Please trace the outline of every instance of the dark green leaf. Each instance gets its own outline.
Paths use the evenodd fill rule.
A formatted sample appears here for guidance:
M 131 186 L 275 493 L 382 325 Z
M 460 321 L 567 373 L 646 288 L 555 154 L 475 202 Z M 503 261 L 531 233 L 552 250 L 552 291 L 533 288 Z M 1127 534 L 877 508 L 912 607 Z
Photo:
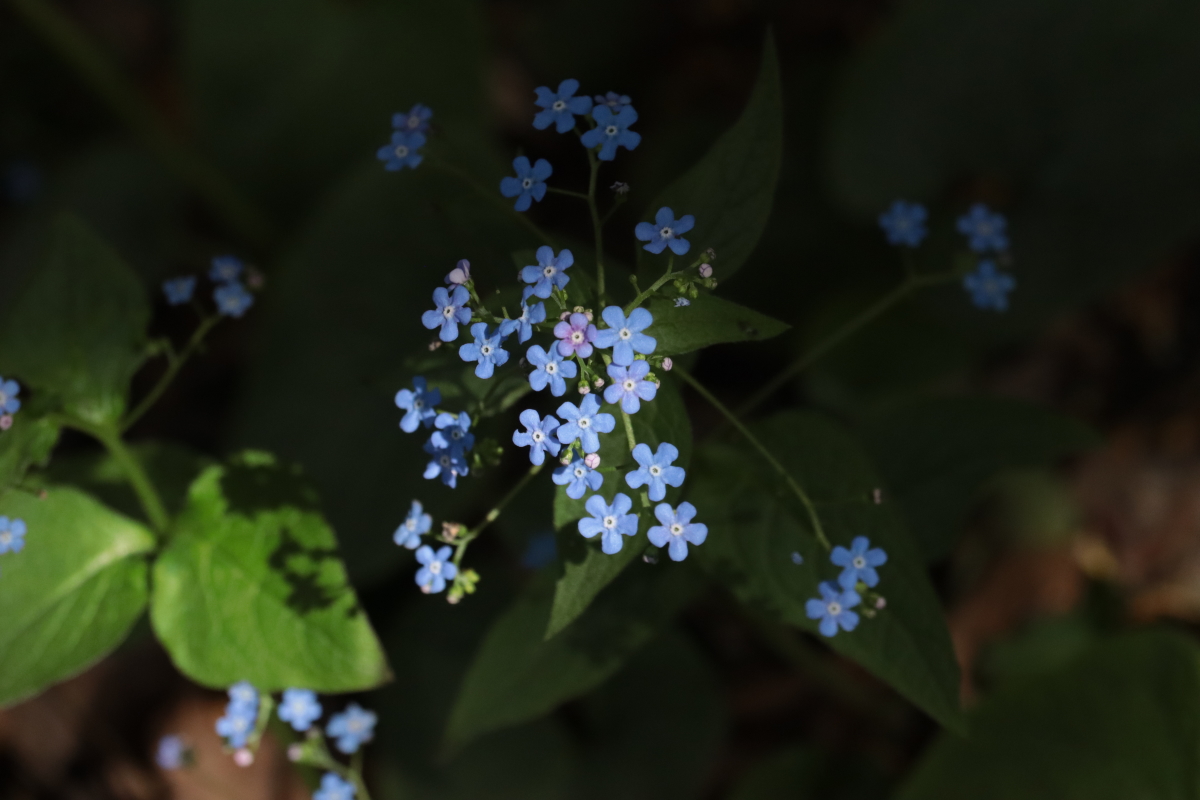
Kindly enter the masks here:
M 154 548 L 154 537 L 141 525 L 111 511 L 78 490 L 61 488 L 48 490 L 44 498 L 13 489 L 0 496 L 0 515 L 24 520 L 28 529 L 23 550 L 0 555 L 0 664 L 0 705 L 14 702 L 78 672 L 118 645 L 147 604 L 147 569 L 144 555 Z
M 390 677 L 386 661 L 374 633 L 346 579 L 333 533 L 318 511 L 314 492 L 293 468 L 282 467 L 263 453 L 247 453 L 226 466 L 209 467 L 195 480 L 167 547 L 155 565 L 151 611 L 154 628 L 180 670 L 203 685 L 222 687 L 243 679 L 266 691 L 296 686 L 323 692 L 353 691 L 379 685 Z
M 714 344 L 763 340 L 775 337 L 789 329 L 789 325 L 753 310 L 712 295 L 700 295 L 687 306 L 676 306 L 673 300 L 656 300 L 649 305 L 655 320 L 647 332 L 657 340 L 655 355 L 675 355 L 699 350 Z
M 27 410 L 16 414 L 12 428 L 0 434 L 0 494 L 21 482 L 29 468 L 45 462 L 58 439 L 60 428 L 48 419 L 32 416 Z

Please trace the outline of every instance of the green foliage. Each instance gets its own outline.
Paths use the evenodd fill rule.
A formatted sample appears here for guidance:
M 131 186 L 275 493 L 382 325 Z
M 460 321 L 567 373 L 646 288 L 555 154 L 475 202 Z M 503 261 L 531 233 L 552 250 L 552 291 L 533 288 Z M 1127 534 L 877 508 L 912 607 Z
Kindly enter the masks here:
M 0 515 L 23 519 L 27 526 L 26 545 L 21 552 L 0 557 L 0 666 L 0 705 L 18 701 L 84 669 L 118 645 L 145 607 L 148 589 L 145 556 L 154 546 L 153 536 L 141 525 L 111 511 L 76 489 L 62 488 L 49 490 L 44 498 L 13 489 L 0 496 Z
M 0 319 L 0 375 L 16 378 L 51 397 L 66 412 L 92 424 L 113 425 L 124 411 L 129 382 L 146 354 L 145 332 L 149 311 L 142 285 L 124 262 L 75 217 L 64 216 L 55 224 L 47 257 L 17 299 Z
M 8 489 L 21 483 L 29 468 L 45 462 L 59 437 L 59 427 L 50 419 L 34 416 L 27 407 L 15 418 L 13 427 L 0 436 L 0 495 Z
M 752 767 L 738 782 L 731 795 L 731 800 L 856 800 L 860 798 L 882 798 L 889 792 L 889 781 L 872 760 L 860 755 L 836 756 L 803 745 L 793 745 L 774 752 Z
M 647 332 L 656 338 L 655 356 L 667 356 L 693 352 L 714 344 L 765 340 L 777 336 L 788 330 L 790 326 L 766 315 L 712 295 L 700 295 L 687 306 L 676 306 L 672 300 L 656 300 L 650 303 L 650 310 L 654 317 L 654 323 Z
M 972 714 L 972 736 L 967 740 L 945 733 L 915 770 L 898 796 L 899 800 L 933 800 L 970 797 L 974 800 L 1006 800 L 1017 797 L 1033 800 L 1127 800 L 1131 798 L 1197 798 L 1200 794 L 1200 677 L 1196 644 L 1176 634 L 1154 631 L 1122 636 L 1101 644 L 1063 670 L 1052 675 L 1002 688 Z
M 247 453 L 227 465 L 207 468 L 192 485 L 185 508 L 173 528 L 169 543 L 154 566 L 154 594 L 150 610 L 154 627 L 178 668 L 201 684 L 220 688 L 247 679 L 262 691 L 299 686 L 322 692 L 352 691 L 376 686 L 389 678 L 388 668 L 378 641 L 347 580 L 332 531 L 316 508 L 315 493 L 294 469 L 282 466 L 263 453 Z

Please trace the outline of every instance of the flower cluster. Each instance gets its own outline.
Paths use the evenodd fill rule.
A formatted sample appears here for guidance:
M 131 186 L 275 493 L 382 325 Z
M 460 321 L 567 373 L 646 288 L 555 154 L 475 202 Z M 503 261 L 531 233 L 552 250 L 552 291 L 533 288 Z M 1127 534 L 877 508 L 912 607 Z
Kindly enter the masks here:
M 394 113 L 392 123 L 394 130 L 390 144 L 380 147 L 377 153 L 377 159 L 383 162 L 386 171 L 399 171 L 406 167 L 414 169 L 421 163 L 424 157 L 419 151 L 426 143 L 425 133 L 429 128 L 429 120 L 434 112 L 418 102 L 408 113 Z
M 246 270 L 244 263 L 233 255 L 213 257 L 207 277 L 215 284 L 213 299 L 219 314 L 240 319 L 253 304 L 254 298 L 242 280 L 243 274 Z M 197 282 L 196 276 L 189 275 L 167 279 L 162 285 L 163 292 L 169 305 L 176 306 L 190 303 L 193 299 Z M 249 274 L 250 285 L 256 285 L 254 281 L 261 280 L 260 276 Z
M 193 753 L 180 736 L 176 735 L 165 735 L 160 738 L 156 747 L 155 762 L 162 770 L 175 770 L 189 765 L 193 759 Z
M 18 396 L 21 387 L 15 380 L 0 378 L 0 431 L 6 431 L 11 428 L 14 421 L 13 415 L 20 410 L 22 404 Z
M 445 485 L 456 488 L 458 476 L 470 473 L 465 456 L 474 447 L 475 437 L 470 431 L 472 420 L 466 412 L 454 413 L 436 410 L 441 401 L 440 389 L 428 387 L 427 381 L 420 375 L 413 379 L 413 389 L 401 389 L 395 396 L 395 405 L 406 413 L 400 421 L 400 428 L 407 433 L 415 432 L 419 427 L 435 429 L 422 448 L 432 457 L 424 473 L 427 480 L 440 477 Z M 418 516 L 408 518 L 415 530 L 421 517 L 420 504 L 414 501 L 413 512 Z M 403 544 L 402 533 L 399 528 L 396 533 L 397 544 Z M 424 530 L 416 531 L 415 536 L 428 532 L 428 521 Z M 408 534 L 403 540 L 420 541 Z
M 840 630 L 851 631 L 856 628 L 860 620 L 859 614 L 851 609 L 860 605 L 865 591 L 879 585 L 878 568 L 887 562 L 887 554 L 882 548 L 870 548 L 870 542 L 865 536 L 854 537 L 850 548 L 835 546 L 830 555 L 831 563 L 842 568 L 836 583 L 825 581 L 819 585 L 820 598 L 809 599 L 806 604 L 806 614 L 810 619 L 819 620 L 819 630 L 823 636 L 832 637 Z M 874 603 L 876 609 L 882 608 L 884 604 L 883 598 L 876 595 Z M 872 616 L 875 612 L 868 608 L 864 613 Z
M 229 747 L 240 750 L 248 746 L 257 729 L 260 699 L 257 691 L 249 682 L 243 681 L 230 687 L 228 691 L 229 701 L 226 707 L 224 716 L 218 719 L 215 726 L 216 731 L 226 742 Z

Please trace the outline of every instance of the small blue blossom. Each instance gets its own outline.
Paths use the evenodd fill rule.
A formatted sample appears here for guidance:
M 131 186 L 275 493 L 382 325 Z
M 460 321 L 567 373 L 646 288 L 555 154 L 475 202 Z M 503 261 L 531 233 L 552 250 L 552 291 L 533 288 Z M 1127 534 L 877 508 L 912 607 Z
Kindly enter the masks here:
M 641 135 L 628 128 L 638 120 L 637 111 L 631 106 L 627 105 L 615 112 L 606 105 L 593 108 L 592 116 L 598 125 L 581 135 L 581 143 L 588 148 L 601 147 L 597 157 L 604 162 L 614 160 L 619 146 L 633 151 L 640 143 Z
M 626 106 L 631 105 L 631 99 L 628 95 L 624 95 L 610 91 L 603 95 L 594 95 L 594 102 L 595 106 L 607 106 L 613 113 L 618 113 Z
M 1003 214 L 991 212 L 985 204 L 977 203 L 972 206 L 966 214 L 957 219 L 957 230 L 968 238 L 968 244 L 971 250 L 980 253 L 991 251 L 1001 252 L 1008 248 L 1007 221 Z
M 322 714 L 322 707 L 313 691 L 306 689 L 290 688 L 285 690 L 278 711 L 280 719 L 289 723 L 294 730 L 300 732 L 307 731 Z
M 541 202 L 547 191 L 546 179 L 552 175 L 552 165 L 544 159 L 539 159 L 531 166 L 529 160 L 524 156 L 519 156 L 512 162 L 517 177 L 507 176 L 502 179 L 500 185 L 501 194 L 508 198 L 517 198 L 514 204 L 515 211 L 522 212 L 528 210 L 534 201 Z
M 157 765 L 164 770 L 172 770 L 182 768 L 188 759 L 188 749 L 181 737 L 174 735 L 165 735 L 160 738 L 156 748 L 155 760 Z
M 6 516 L 0 516 L 0 554 L 8 552 L 20 552 L 25 545 L 26 523 L 21 519 L 10 519 Z
M 436 309 L 425 311 L 422 315 L 422 323 L 429 331 L 440 327 L 439 339 L 444 342 L 454 341 L 458 336 L 458 325 L 470 323 L 471 310 L 466 306 L 470 299 L 469 291 L 461 285 L 456 285 L 451 292 L 444 287 L 437 287 L 432 294 Z
M 357 751 L 362 744 L 372 740 L 377 718 L 375 713 L 364 709 L 356 703 L 350 703 L 343 712 L 332 717 L 326 727 L 326 734 L 330 737 L 336 739 L 336 746 L 339 751 L 348 755 Z M 422 551 L 430 550 L 429 556 L 432 557 L 432 551 L 426 546 L 417 552 L 417 560 L 426 565 L 431 561 L 422 559 Z M 443 547 L 439 553 L 446 553 L 443 559 L 449 557 L 450 547 Z
M 653 401 L 658 388 L 656 384 L 645 379 L 650 369 L 649 363 L 644 360 L 635 360 L 629 367 L 621 366 L 615 363 L 608 365 L 607 372 L 612 382 L 604 391 L 605 401 L 610 404 L 620 403 L 622 410 L 629 415 L 640 411 L 640 401 Z
M 843 568 L 837 582 L 845 589 L 854 589 L 860 580 L 868 587 L 877 586 L 879 579 L 876 568 L 886 563 L 888 559 L 886 552 L 880 548 L 871 549 L 868 537 L 858 536 L 853 539 L 849 549 L 839 545 L 833 548 L 830 557 L 832 563 Z
M 676 220 L 673 211 L 670 207 L 661 207 L 656 214 L 655 223 L 641 222 L 635 226 L 635 235 L 639 240 L 648 242 L 643 249 L 655 254 L 661 254 L 668 246 L 675 255 L 684 255 L 690 250 L 690 242 L 680 236 L 694 228 L 694 216 L 688 213 Z
M 540 345 L 533 345 L 527 350 L 526 359 L 535 369 L 529 376 L 529 383 L 534 391 L 540 391 L 549 386 L 553 396 L 559 397 L 566 393 L 566 379 L 576 377 L 578 373 L 577 366 L 573 361 L 563 361 L 563 356 L 554 349 L 548 354 Z
M 459 355 L 462 360 L 468 362 L 476 362 L 475 375 L 482 379 L 492 378 L 496 366 L 501 366 L 507 362 L 509 353 L 500 346 L 504 335 L 499 328 L 489 328 L 488 323 L 480 322 L 471 326 L 471 332 L 476 341 L 459 346 Z
M 559 441 L 567 445 L 579 438 L 585 453 L 596 453 L 600 446 L 598 434 L 612 432 L 615 428 L 615 417 L 607 413 L 600 413 L 600 404 L 594 395 L 588 394 L 583 397 L 578 406 L 570 402 L 565 402 L 558 408 L 557 413 L 564 421 L 557 433 Z
M 555 484 L 567 487 L 566 492 L 567 496 L 572 499 L 581 499 L 589 489 L 593 492 L 599 491 L 603 483 L 603 475 L 586 464 L 582 455 L 576 452 L 571 463 L 566 465 L 562 465 L 553 472 L 552 479 Z
M 414 551 L 421 543 L 421 535 L 428 533 L 432 525 L 432 518 L 430 514 L 424 513 L 422 504 L 414 499 L 404 522 L 396 529 L 393 535 L 393 541 L 398 545 Z
M 681 502 L 675 510 L 668 503 L 661 503 L 655 507 L 655 516 L 662 525 L 650 527 L 647 533 L 650 542 L 657 547 L 667 547 L 669 556 L 674 561 L 682 561 L 688 556 L 688 544 L 700 546 L 706 539 L 708 531 L 706 525 L 692 522 L 697 510 L 690 502 Z
M 995 263 L 991 260 L 985 259 L 980 262 L 975 272 L 964 276 L 963 283 L 964 288 L 970 295 L 973 304 L 983 310 L 994 310 L 1000 312 L 1008 310 L 1008 295 L 1015 287 L 1015 279 L 1010 275 L 998 271 Z
M 793 564 L 798 566 L 804 564 L 804 559 L 802 555 L 797 551 L 793 551 L 791 555 L 791 560 Z
M 188 303 L 192 299 L 197 280 L 195 276 L 184 276 L 166 280 L 162 285 L 163 291 L 169 305 L 174 306 Z
M 656 452 L 652 453 L 648 445 L 640 443 L 635 446 L 632 452 L 633 459 L 640 465 L 638 469 L 627 473 L 626 481 L 630 488 L 636 489 L 648 485 L 648 497 L 655 502 L 665 499 L 666 486 L 678 487 L 682 485 L 687 473 L 682 467 L 671 466 L 679 455 L 678 449 L 671 444 L 665 442 L 660 444 Z
M 456 266 L 444 277 L 444 282 L 449 285 L 462 285 L 471 280 L 470 263 L 467 259 L 461 259 L 456 262 Z
M 591 356 L 594 348 L 594 343 L 598 332 L 596 327 L 585 313 L 574 312 L 569 315 L 568 319 L 558 321 L 553 330 L 554 336 L 559 340 L 556 345 L 557 351 L 564 357 L 578 356 L 585 359 Z
M 441 401 L 440 389 L 428 389 L 426 378 L 417 375 L 413 380 L 413 390 L 403 389 L 397 392 L 394 399 L 396 406 L 406 412 L 399 423 L 402 430 L 407 433 L 412 433 L 422 424 L 427 428 L 433 425 L 436 414 L 436 407 Z
M 243 261 L 234 256 L 229 255 L 216 257 L 212 259 L 209 275 L 210 280 L 217 283 L 228 283 L 238 280 L 244 269 Z
M 471 416 L 466 412 L 461 412 L 457 415 L 447 412 L 442 412 L 436 418 L 435 425 L 438 430 L 432 435 L 431 440 L 438 449 L 447 449 L 456 457 L 463 458 L 465 453 L 473 448 L 475 437 L 470 431 L 471 423 Z
M 598 534 L 602 536 L 601 542 L 602 552 L 611 555 L 621 551 L 623 544 L 623 536 L 636 536 L 638 527 L 638 515 L 629 513 L 632 507 L 632 500 L 623 493 L 616 493 L 611 505 L 606 504 L 602 495 L 592 495 L 585 504 L 585 509 L 592 517 L 585 517 L 578 522 L 578 531 L 586 538 L 592 538 Z
M 546 318 L 546 312 L 544 303 L 539 301 L 533 306 L 526 305 L 526 301 L 534 288 L 526 286 L 524 290 L 525 294 L 522 300 L 521 309 L 521 315 L 511 320 L 506 320 L 501 323 L 502 330 L 507 329 L 503 335 L 507 336 L 515 330 L 518 343 L 524 343 L 532 337 L 533 331 L 533 325 L 544 322 Z
M 377 153 L 377 159 L 385 163 L 385 171 L 398 171 L 406 167 L 414 169 L 422 162 L 423 156 L 418 150 L 426 144 L 426 136 L 420 132 L 395 131 L 392 135 L 390 144 L 380 147 Z
M 433 437 L 422 446 L 424 450 L 433 457 L 424 471 L 424 478 L 429 479 L 440 477 L 443 483 L 452 488 L 456 487 L 458 476 L 469 474 L 469 468 L 464 458 L 460 455 L 456 455 L 447 447 L 439 447 Z
M 536 99 L 534 104 L 543 110 L 535 115 L 533 126 L 539 130 L 544 130 L 554 123 L 558 133 L 566 133 L 575 127 L 575 115 L 586 114 L 592 107 L 592 100 L 586 96 L 576 97 L 580 82 L 573 79 L 565 79 L 559 85 L 557 91 L 552 91 L 546 86 L 535 88 Z
M 520 447 L 530 447 L 530 460 L 535 465 L 540 465 L 544 463 L 545 451 L 549 452 L 556 457 L 560 449 L 560 443 L 556 440 L 554 435 L 559 426 L 559 422 L 555 417 L 548 415 L 543 419 L 539 419 L 538 413 L 532 409 L 527 409 L 520 414 L 519 421 L 526 427 L 526 431 L 515 430 L 512 439 L 514 444 Z
M 215 727 L 217 733 L 226 739 L 229 745 L 234 748 L 243 748 L 255 730 L 258 712 L 258 694 L 254 687 L 245 680 L 230 687 L 228 693 L 230 700 L 226 707 L 224 716 L 217 720 Z
M 564 289 L 570 279 L 564 272 L 573 265 L 573 253 L 568 249 L 562 249 L 556 257 L 551 247 L 543 245 L 536 252 L 538 264 L 524 267 L 521 272 L 521 278 L 525 283 L 533 285 L 533 295 L 543 299 L 549 298 L 554 288 Z
M 333 772 L 327 772 L 322 778 L 320 786 L 313 794 L 313 800 L 354 800 L 356 791 L 354 785 Z
M 557 555 L 557 543 L 555 535 L 551 530 L 533 535 L 528 542 L 525 550 L 521 557 L 521 565 L 527 569 L 536 570 L 548 566 L 553 563 Z
M 687 307 L 691 305 L 691 301 L 688 299 L 683 297 L 679 297 L 675 299 L 674 304 L 675 307 Z
M 634 309 L 627 319 L 619 306 L 609 306 L 602 311 L 602 318 L 609 327 L 598 331 L 595 340 L 596 347 L 613 349 L 613 363 L 622 366 L 630 366 L 634 361 L 634 352 L 646 355 L 653 353 L 657 344 L 656 339 L 642 332 L 653 323 L 653 315 L 648 311 L 641 308 Z
M 20 385 L 14 380 L 6 380 L 0 376 L 0 413 L 7 414 L 15 414 L 21 407 L 21 401 L 17 396 L 20 391 Z
M 417 103 L 406 113 L 397 113 L 393 115 L 392 124 L 397 131 L 425 133 L 429 127 L 429 121 L 433 113 L 431 109 L 421 103 Z
M 259 696 L 257 691 L 252 684 L 247 681 L 241 681 L 231 686 L 226 692 L 230 700 L 229 707 L 252 708 L 257 711 L 259 700 Z
M 806 616 L 814 620 L 820 619 L 819 629 L 822 635 L 832 638 L 838 631 L 839 627 L 846 631 L 852 631 L 859 622 L 859 615 L 849 609 L 861 603 L 859 595 L 852 590 L 841 591 L 832 583 L 827 581 L 820 584 L 819 589 L 822 597 L 809 599 L 806 604 Z
M 220 314 L 230 317 L 239 318 L 253 305 L 254 300 L 253 296 L 240 282 L 232 281 L 216 287 L 213 297 Z
M 447 579 L 451 581 L 457 576 L 458 571 L 457 566 L 451 561 L 452 549 L 448 546 L 444 546 L 435 552 L 430 546 L 424 545 L 416 551 L 416 560 L 423 566 L 416 572 L 415 581 L 425 594 L 442 592 L 445 588 Z M 339 742 L 339 748 L 344 752 L 353 752 L 353 750 L 345 750 Z M 372 725 L 374 724 L 374 715 L 372 714 Z
M 927 235 L 926 222 L 928 214 L 927 210 L 922 204 L 896 200 L 888 210 L 880 214 L 878 220 L 880 227 L 884 230 L 888 244 L 916 248 Z

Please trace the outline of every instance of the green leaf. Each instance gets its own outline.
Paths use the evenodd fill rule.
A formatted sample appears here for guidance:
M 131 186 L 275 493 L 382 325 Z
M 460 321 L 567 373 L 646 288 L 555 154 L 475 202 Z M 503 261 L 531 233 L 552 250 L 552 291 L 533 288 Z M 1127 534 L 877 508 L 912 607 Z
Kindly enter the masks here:
M 21 483 L 30 467 L 44 463 L 48 458 L 59 437 L 60 428 L 47 418 L 32 416 L 27 409 L 15 415 L 13 426 L 6 432 L 0 433 L 0 495 L 8 489 Z
M 556 635 L 582 614 L 601 591 L 622 573 L 626 567 L 641 556 L 648 544 L 644 536 L 645 530 L 640 530 L 638 536 L 626 541 L 621 551 L 611 555 L 605 554 L 596 543 L 589 543 L 580 548 L 585 554 L 582 560 L 564 559 L 563 572 L 556 583 L 553 605 L 545 633 L 547 639 Z M 572 531 L 567 534 L 578 536 L 577 532 Z
M 763 340 L 778 336 L 790 328 L 787 324 L 735 303 L 710 295 L 700 295 L 687 306 L 676 306 L 673 300 L 661 299 L 651 302 L 650 307 L 654 322 L 647 332 L 656 338 L 655 355 L 667 356 L 692 352 L 715 344 Z
M 0 704 L 10 704 L 83 670 L 118 645 L 145 607 L 147 595 L 147 569 L 144 555 L 154 547 L 154 537 L 141 525 L 117 514 L 76 489 L 57 488 L 40 497 L 21 491 L 9 491 L 0 497 L 0 515 L 24 520 L 28 529 L 23 550 L 0 555 L 0 669 Z
M 646 219 L 652 219 L 659 207 L 668 206 L 678 215 L 691 214 L 695 216 L 695 227 L 687 236 L 696 254 L 711 246 L 717 253 L 715 268 L 720 279 L 727 279 L 749 258 L 766 225 L 771 209 L 782 158 L 782 102 L 778 62 L 773 38 L 769 34 L 765 41 L 759 74 L 746 107 L 737 123 L 720 137 L 700 161 L 663 191 L 646 211 Z M 666 255 L 654 256 L 638 247 L 638 271 L 642 275 L 661 272 L 666 262 Z
M 876 590 L 888 603 L 874 618 L 863 617 L 856 630 L 821 639 L 834 649 L 854 660 L 948 727 L 962 729 L 963 719 L 958 703 L 959 671 L 939 601 L 928 578 L 922 558 L 907 535 L 897 510 L 890 504 L 875 505 L 871 496 L 879 483 L 868 460 L 848 434 L 825 417 L 807 413 L 791 412 L 778 415 L 755 429 L 758 436 L 814 501 L 823 527 L 832 544 L 848 546 L 855 536 L 865 536 L 889 555 Z M 836 578 L 839 571 L 814 536 L 807 517 L 792 494 L 772 489 L 780 484 L 755 452 L 711 445 L 701 453 L 691 488 L 699 519 L 709 526 L 708 540 L 696 550 L 698 560 L 729 585 L 740 598 L 771 613 L 783 621 L 816 634 L 818 625 L 805 614 L 805 601 L 818 595 L 818 583 Z M 799 553 L 804 563 L 795 565 L 792 554 Z
M 246 679 L 265 692 L 299 686 L 322 692 L 354 691 L 380 685 L 390 674 L 379 643 L 347 580 L 332 531 L 317 509 L 315 494 L 294 468 L 282 466 L 266 453 L 247 453 L 225 466 L 208 467 L 192 484 L 186 506 L 171 533 L 171 540 L 155 565 L 151 614 L 154 628 L 180 670 L 201 684 L 220 688 Z
M 143 360 L 146 350 L 145 332 L 149 311 L 143 288 L 128 266 L 76 217 L 63 216 L 54 227 L 48 255 L 16 301 L 0 318 L 0 375 L 16 378 L 53 398 L 67 412 L 93 424 L 112 424 L 123 414 L 130 379 Z
M 989 397 L 932 398 L 905 405 L 873 419 L 864 430 L 864 440 L 908 521 L 913 537 L 930 562 L 949 555 L 980 488 L 1003 469 L 1046 465 L 1099 444 L 1099 436 L 1081 421 L 1015 400 Z
M 1058 673 L 998 690 L 973 713 L 969 740 L 945 733 L 927 753 L 898 795 L 899 800 L 948 800 L 968 797 L 976 800 L 1126 800 L 1130 798 L 1200 798 L 1200 677 L 1196 644 L 1178 634 L 1148 630 L 1105 642 Z

